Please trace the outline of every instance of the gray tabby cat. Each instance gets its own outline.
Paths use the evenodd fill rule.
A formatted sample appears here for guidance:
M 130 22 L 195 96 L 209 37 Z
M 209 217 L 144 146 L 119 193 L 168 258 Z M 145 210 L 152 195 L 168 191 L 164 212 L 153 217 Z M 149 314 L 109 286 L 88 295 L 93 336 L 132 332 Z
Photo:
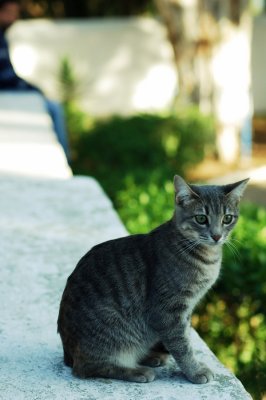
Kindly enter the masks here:
M 58 330 L 62 339 L 65 365 L 73 367 L 73 373 L 79 377 L 105 377 L 137 382 L 150 382 L 156 376 L 152 368 L 164 364 L 169 353 L 173 356 L 184 374 L 192 383 L 206 383 L 213 379 L 213 371 L 195 358 L 190 339 L 190 319 L 194 307 L 216 280 L 219 274 L 222 257 L 222 247 L 238 218 L 238 204 L 247 183 L 248 179 L 224 186 L 204 186 L 188 185 L 180 176 L 175 176 L 175 211 L 172 219 L 149 233 L 130 236 L 105 242 L 94 247 L 81 259 L 73 272 L 69 277 L 62 297 L 58 321 Z

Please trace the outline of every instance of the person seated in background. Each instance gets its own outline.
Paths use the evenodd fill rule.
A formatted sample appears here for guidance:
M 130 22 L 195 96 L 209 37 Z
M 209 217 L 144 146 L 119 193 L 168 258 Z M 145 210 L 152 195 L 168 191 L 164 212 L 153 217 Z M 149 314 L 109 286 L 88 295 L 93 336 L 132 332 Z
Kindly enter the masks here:
M 37 92 L 43 96 L 47 110 L 51 117 L 58 140 L 62 146 L 66 155 L 68 162 L 70 162 L 70 154 L 63 110 L 60 104 L 45 97 L 45 96 L 39 88 L 29 83 L 17 75 L 11 62 L 8 43 L 5 37 L 6 30 L 20 17 L 20 4 L 18 0 L 0 0 L 0 90 L 23 91 L 33 91 Z

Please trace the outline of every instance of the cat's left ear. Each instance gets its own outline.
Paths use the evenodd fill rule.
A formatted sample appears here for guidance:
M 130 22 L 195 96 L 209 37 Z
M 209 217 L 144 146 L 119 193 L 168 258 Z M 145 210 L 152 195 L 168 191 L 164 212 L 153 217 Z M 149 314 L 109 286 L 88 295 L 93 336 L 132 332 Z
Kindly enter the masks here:
M 226 194 L 226 197 L 230 197 L 234 198 L 237 202 L 239 202 L 244 193 L 244 191 L 249 180 L 249 178 L 230 184 L 224 186 L 224 190 Z
M 198 196 L 184 180 L 184 179 L 177 175 L 175 175 L 174 178 L 175 198 L 177 204 L 187 201 L 191 200 L 193 198 L 198 197 Z

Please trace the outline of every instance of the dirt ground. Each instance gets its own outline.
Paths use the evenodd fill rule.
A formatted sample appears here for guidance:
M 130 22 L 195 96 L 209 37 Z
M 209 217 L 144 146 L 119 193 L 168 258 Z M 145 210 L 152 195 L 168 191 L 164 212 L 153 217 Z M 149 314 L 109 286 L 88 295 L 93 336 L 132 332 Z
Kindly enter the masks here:
M 220 181 L 223 177 L 227 177 L 228 182 L 233 182 L 239 180 L 239 175 L 248 177 L 253 175 L 255 171 L 265 167 L 266 169 L 266 144 L 260 144 L 253 143 L 253 150 L 251 160 L 240 160 L 236 165 L 226 165 L 215 159 L 206 159 L 196 168 L 190 170 L 188 174 L 190 181 L 203 181 L 203 182 L 215 180 Z M 266 171 L 265 176 L 258 182 L 251 179 L 244 196 L 245 201 L 250 201 L 266 207 Z

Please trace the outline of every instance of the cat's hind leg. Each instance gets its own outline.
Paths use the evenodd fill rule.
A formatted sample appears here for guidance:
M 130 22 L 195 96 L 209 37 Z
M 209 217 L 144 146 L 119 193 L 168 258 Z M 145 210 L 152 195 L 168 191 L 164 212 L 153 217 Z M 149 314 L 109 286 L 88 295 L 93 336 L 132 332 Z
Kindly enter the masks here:
M 74 355 L 73 374 L 81 378 L 97 377 L 115 379 L 128 381 L 142 383 L 154 381 L 155 375 L 152 369 L 144 366 L 139 366 L 137 362 L 137 353 L 134 348 L 127 351 L 121 351 L 106 357 L 95 357 L 95 355 L 87 353 L 86 349 L 77 348 Z
M 132 368 L 120 366 L 113 364 L 106 364 L 104 363 L 100 364 L 96 364 L 84 361 L 82 362 L 74 360 L 73 374 L 81 378 L 99 377 L 106 378 L 122 380 L 140 383 L 144 383 L 154 381 L 155 375 L 152 369 L 145 367 L 138 367 Z
M 159 342 L 154 346 L 150 349 L 149 353 L 141 360 L 140 364 L 151 367 L 155 367 L 164 366 L 167 362 L 169 356 L 169 352 L 167 350 L 161 342 Z

